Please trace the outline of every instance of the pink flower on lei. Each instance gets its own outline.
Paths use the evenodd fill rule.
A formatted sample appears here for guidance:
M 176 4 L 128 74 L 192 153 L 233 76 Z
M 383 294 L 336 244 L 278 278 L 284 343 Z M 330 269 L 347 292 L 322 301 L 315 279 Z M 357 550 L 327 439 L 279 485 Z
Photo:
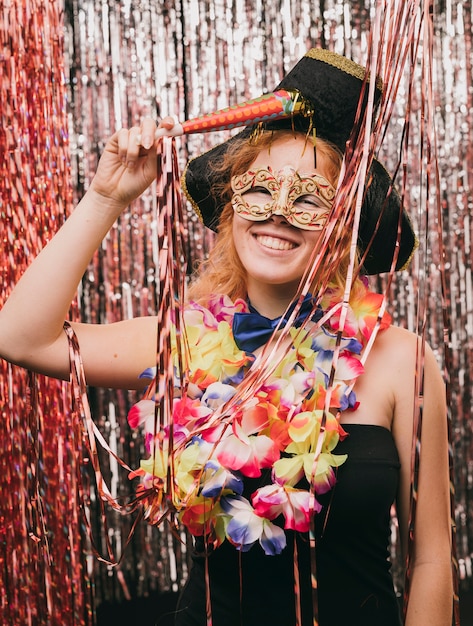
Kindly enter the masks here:
M 284 528 L 304 532 L 308 532 L 310 528 L 310 523 L 312 515 L 321 511 L 321 506 L 309 492 L 308 490 L 294 488 L 287 485 L 273 484 L 260 488 L 252 495 L 252 502 L 255 512 L 259 516 L 272 520 L 283 514 L 285 522 Z
M 258 434 L 262 428 L 268 427 L 267 419 L 263 417 L 263 424 L 260 419 L 262 414 L 256 412 L 245 412 L 240 419 L 234 419 L 232 425 L 232 434 L 222 439 L 217 446 L 216 455 L 220 463 L 232 470 L 239 471 L 247 477 L 260 477 L 261 469 L 271 467 L 279 457 L 279 448 L 271 438 L 266 435 Z

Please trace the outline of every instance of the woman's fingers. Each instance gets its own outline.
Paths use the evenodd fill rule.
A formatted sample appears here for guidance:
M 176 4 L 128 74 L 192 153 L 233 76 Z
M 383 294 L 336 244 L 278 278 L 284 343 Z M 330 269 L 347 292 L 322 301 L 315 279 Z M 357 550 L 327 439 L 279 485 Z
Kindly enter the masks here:
M 137 141 L 144 149 L 149 150 L 153 146 L 154 140 L 154 136 L 156 129 L 156 122 L 151 118 L 145 118 L 142 122 L 139 132 L 136 139 Z
M 118 134 L 118 154 L 120 159 L 128 168 L 132 169 L 136 163 L 137 160 L 140 155 L 140 145 L 137 140 L 140 130 L 139 128 L 135 127 L 128 129 L 121 129 Z
M 171 116 L 167 116 L 159 122 L 158 128 L 156 122 L 151 118 L 145 118 L 140 125 L 127 129 L 122 129 L 117 133 L 116 137 L 118 148 L 118 156 L 121 163 L 131 170 L 134 169 L 138 161 L 142 157 L 146 157 L 159 138 L 165 136 L 177 136 L 183 134 L 182 126 Z
M 183 136 L 184 132 L 182 125 L 178 123 L 173 122 L 172 126 L 160 126 L 156 129 L 154 137 L 158 139 L 162 137 L 170 137 Z
M 166 116 L 159 122 L 158 127 L 159 128 L 164 128 L 168 130 L 171 130 L 178 122 L 171 116 Z
M 118 152 L 120 160 L 130 169 L 133 169 L 139 157 L 146 156 L 147 152 L 153 147 L 155 141 L 156 123 L 152 118 L 144 118 L 140 126 L 136 126 L 129 129 L 121 129 L 118 134 Z M 163 128 L 172 128 L 175 122 L 171 117 L 162 120 Z
M 166 116 L 166 117 L 162 119 L 158 125 L 158 127 L 155 131 L 154 137 L 157 139 L 168 136 L 171 137 L 180 136 L 184 134 L 182 125 L 174 118 L 170 116 Z
M 180 136 L 184 133 L 182 127 L 172 116 L 167 116 L 159 122 L 157 129 L 155 121 L 150 118 L 144 119 L 141 125 L 140 130 L 136 138 L 137 143 L 146 150 L 150 149 L 156 140 L 162 137 L 168 136 L 169 137 Z
M 102 195 L 123 203 L 128 203 L 140 195 L 156 176 L 157 151 L 155 147 L 156 143 L 153 138 L 156 127 L 154 120 L 147 119 L 139 126 L 135 126 L 129 129 L 122 129 L 116 132 L 108 142 L 100 160 L 98 168 L 92 183 L 93 188 Z M 139 139 L 144 132 L 145 137 L 151 137 L 151 144 L 148 149 L 144 147 Z

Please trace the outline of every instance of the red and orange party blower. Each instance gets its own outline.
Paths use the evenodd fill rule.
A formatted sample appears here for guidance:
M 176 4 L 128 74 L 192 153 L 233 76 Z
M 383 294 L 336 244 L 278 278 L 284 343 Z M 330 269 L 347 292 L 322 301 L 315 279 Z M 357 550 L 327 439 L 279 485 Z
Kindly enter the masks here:
M 181 136 L 187 134 L 229 129 L 265 122 L 283 119 L 299 114 L 306 116 L 311 116 L 311 105 L 295 90 L 278 90 L 248 101 L 219 110 L 215 112 L 176 124 L 171 130 L 160 128 L 156 131 L 156 138 L 167 136 Z

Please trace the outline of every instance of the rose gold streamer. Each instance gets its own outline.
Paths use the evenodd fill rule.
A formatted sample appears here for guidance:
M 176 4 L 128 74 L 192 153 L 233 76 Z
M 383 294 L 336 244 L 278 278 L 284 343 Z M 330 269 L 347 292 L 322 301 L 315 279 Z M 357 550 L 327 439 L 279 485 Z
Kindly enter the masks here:
M 183 219 L 179 175 L 174 140 L 164 138 L 161 142 L 161 161 L 158 165 L 157 209 L 158 223 L 157 242 L 159 253 L 159 297 L 157 321 L 157 372 L 154 384 L 150 386 L 150 394 L 156 395 L 155 432 L 154 440 L 164 429 L 169 428 L 169 460 L 168 483 L 166 490 L 170 503 L 170 514 L 174 512 L 172 506 L 174 499 L 174 468 L 172 451 L 174 447 L 172 414 L 174 393 L 174 364 L 172 356 L 172 339 L 170 334 L 173 321 L 176 329 L 178 372 L 181 382 L 182 395 L 186 394 L 187 378 L 186 340 L 181 307 L 183 300 L 184 279 L 186 266 L 183 241 Z M 150 453 L 153 458 L 155 454 L 155 442 Z
M 122 467 L 128 473 L 133 470 L 121 460 L 105 441 L 102 435 L 93 422 L 87 395 L 87 389 L 78 340 L 70 324 L 66 322 L 64 327 L 69 343 L 71 374 L 71 391 L 73 395 L 72 407 L 74 420 L 74 429 L 77 434 L 76 450 L 80 454 L 84 449 L 87 454 L 86 460 L 94 474 L 95 482 L 94 487 L 97 492 L 106 550 L 107 557 L 102 556 L 100 549 L 96 546 L 90 521 L 88 515 L 88 502 L 90 485 L 85 486 L 78 475 L 80 506 L 88 532 L 88 537 L 96 557 L 101 561 L 113 567 L 119 564 L 130 541 L 137 522 L 141 520 L 142 512 L 136 517 L 129 535 L 125 542 L 121 554 L 116 556 L 110 541 L 110 535 L 107 517 L 105 513 L 105 504 L 122 514 L 133 512 L 135 508 L 132 503 L 121 504 L 108 486 L 104 478 L 99 458 L 97 441 L 109 456 L 109 460 L 115 460 L 117 465 Z M 120 580 L 124 585 L 121 573 L 119 573 Z

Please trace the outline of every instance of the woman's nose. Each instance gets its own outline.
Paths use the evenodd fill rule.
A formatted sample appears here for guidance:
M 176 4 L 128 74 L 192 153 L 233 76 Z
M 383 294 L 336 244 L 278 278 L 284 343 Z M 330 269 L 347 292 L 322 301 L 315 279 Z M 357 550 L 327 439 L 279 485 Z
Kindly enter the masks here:
M 286 217 L 283 213 L 278 211 L 279 212 L 274 212 L 269 216 L 267 221 L 272 221 L 275 223 L 281 224 L 285 224 L 289 225 L 289 223 Z

